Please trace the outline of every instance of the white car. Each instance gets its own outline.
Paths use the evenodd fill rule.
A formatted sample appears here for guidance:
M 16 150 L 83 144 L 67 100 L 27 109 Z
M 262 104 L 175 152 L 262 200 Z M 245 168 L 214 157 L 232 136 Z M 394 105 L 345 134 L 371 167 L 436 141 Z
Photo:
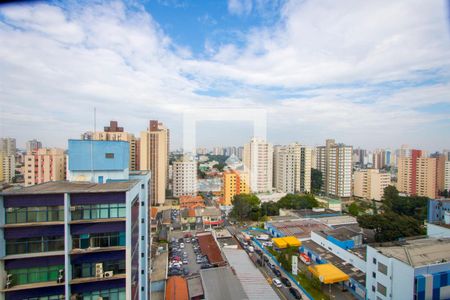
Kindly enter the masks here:
M 278 278 L 274 278 L 272 281 L 272 282 L 277 288 L 281 288 L 282 287 L 282 283 L 281 282 Z
M 180 243 L 180 248 L 183 249 L 184 249 L 185 245 L 184 243 Z

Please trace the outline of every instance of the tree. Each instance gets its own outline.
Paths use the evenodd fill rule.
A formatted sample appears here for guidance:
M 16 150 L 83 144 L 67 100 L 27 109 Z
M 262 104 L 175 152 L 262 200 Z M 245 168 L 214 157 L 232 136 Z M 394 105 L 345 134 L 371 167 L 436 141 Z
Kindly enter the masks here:
M 260 203 L 260 199 L 256 196 L 252 194 L 241 194 L 239 195 L 235 195 L 232 202 L 233 208 L 230 215 L 240 221 L 256 218 L 257 221 L 260 216 L 259 209 Z
M 322 172 L 319 170 L 312 168 L 311 171 L 311 185 L 312 193 L 317 194 L 319 193 L 323 184 Z
M 385 212 L 384 214 L 372 215 L 362 215 L 357 217 L 358 224 L 363 228 L 375 230 L 375 239 L 377 242 L 394 241 L 406 237 L 421 235 L 425 234 L 423 227 L 419 221 L 412 217 L 404 215 L 399 215 L 392 212 Z
M 389 186 L 384 189 L 383 204 L 383 209 L 386 211 L 390 211 L 400 215 L 404 215 L 413 217 L 419 220 L 425 220 L 427 216 L 427 205 L 429 198 L 425 197 L 415 196 L 400 196 L 397 190 L 394 186 Z
M 314 207 L 318 207 L 319 205 L 318 201 L 316 200 L 312 194 L 298 195 L 300 194 L 287 194 L 287 195 L 281 198 L 277 203 L 277 204 L 279 208 L 292 209 L 310 209 Z
M 275 216 L 279 215 L 279 208 L 276 202 L 271 201 L 269 202 L 265 202 L 261 204 L 261 211 L 262 215 L 269 216 Z
M 348 212 L 353 216 L 358 216 L 360 212 L 360 209 L 356 202 L 352 202 L 348 208 Z

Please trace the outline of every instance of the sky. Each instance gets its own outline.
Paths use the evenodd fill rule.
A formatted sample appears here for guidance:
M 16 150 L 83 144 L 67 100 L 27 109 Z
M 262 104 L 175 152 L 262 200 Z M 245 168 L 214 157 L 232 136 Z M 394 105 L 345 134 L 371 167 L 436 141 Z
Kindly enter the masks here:
M 0 6 L 0 136 L 15 137 L 22 148 L 27 140 L 37 138 L 46 146 L 66 147 L 68 138 L 79 138 L 81 133 L 94 129 L 94 106 L 96 110 L 96 128 L 100 129 L 114 119 L 128 131 L 137 134 L 146 129 L 150 119 L 158 119 L 171 129 L 172 150 L 181 147 L 183 138 L 183 114 L 192 109 L 216 109 L 218 117 L 226 109 L 256 109 L 267 111 L 267 139 L 274 144 L 300 143 L 313 146 L 323 144 L 328 137 L 355 147 L 371 149 L 388 147 L 394 149 L 403 144 L 432 151 L 450 147 L 450 1 L 396 0 L 361 1 L 309 0 L 297 1 L 283 0 L 155 0 L 150 1 L 80 1 L 22 2 Z M 221 120 L 197 122 L 197 146 L 243 145 L 253 134 L 251 121 Z

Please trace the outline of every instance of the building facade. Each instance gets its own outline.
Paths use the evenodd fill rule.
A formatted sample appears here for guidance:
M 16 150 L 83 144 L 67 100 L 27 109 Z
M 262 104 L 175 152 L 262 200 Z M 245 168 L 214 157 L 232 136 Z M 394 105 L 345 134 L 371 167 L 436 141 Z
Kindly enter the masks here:
M 98 131 L 93 133 L 92 139 L 96 140 L 111 141 L 125 141 L 129 143 L 129 170 L 132 171 L 139 170 L 139 140 L 131 133 L 125 132 L 123 127 L 119 127 L 117 121 L 110 121 L 110 125 L 104 127 L 104 131 Z
M 26 152 L 27 154 L 31 154 L 32 152 L 37 151 L 37 150 L 42 148 L 42 143 L 39 141 L 35 139 L 34 139 L 26 142 Z
M 450 160 L 445 162 L 444 179 L 444 190 L 450 191 Z
M 63 149 L 53 148 L 42 148 L 25 155 L 24 162 L 24 178 L 25 186 L 29 186 L 46 182 L 64 180 L 66 179 L 66 156 Z
M 325 146 L 316 147 L 317 155 L 317 162 L 318 168 L 322 173 L 323 184 L 321 190 L 325 194 L 343 198 L 347 198 L 352 196 L 352 155 L 353 151 L 351 146 L 346 146 L 342 144 L 336 144 L 334 140 L 327 140 Z
M 223 205 L 228 206 L 232 205 L 232 201 L 235 195 L 246 194 L 250 194 L 249 176 L 247 172 L 243 171 L 242 172 L 235 170 L 230 170 L 223 173 Z
M 366 199 L 371 200 L 381 201 L 384 193 L 384 189 L 391 184 L 391 178 L 390 174 L 386 172 L 382 172 L 377 169 L 363 169 L 365 170 L 354 171 L 354 187 L 353 192 L 354 196 Z
M 249 174 L 250 188 L 254 193 L 263 192 L 271 192 L 273 188 L 273 148 L 271 144 L 260 138 L 252 138 L 250 142 L 244 146 L 243 162 L 245 167 Z
M 4 181 L 5 182 L 11 183 L 12 182 L 15 175 L 15 156 L 13 155 L 7 155 L 2 152 L 0 152 L 0 182 Z
M 0 286 L 0 299 L 148 299 L 147 210 L 147 178 L 136 177 L 129 181 L 111 182 L 102 184 L 59 181 L 3 192 L 0 196 L 0 214 L 6 217 L 1 219 L 0 240 Z
M 168 167 L 169 158 L 168 154 L 169 150 L 169 130 L 156 120 L 151 120 L 149 123 L 149 127 L 147 131 L 141 132 L 140 139 L 140 170 L 147 170 L 151 171 L 152 179 L 150 190 L 150 200 L 153 205 L 159 205 L 164 204 L 165 201 L 166 189 L 168 185 Z
M 1 152 L 6 156 L 15 155 L 16 153 L 16 139 L 14 138 L 0 138 L 0 152 Z
M 176 161 L 172 163 L 173 171 L 172 183 L 173 187 L 173 197 L 188 196 L 196 196 L 197 192 L 197 163 L 192 160 L 186 159 L 181 161 Z
M 402 156 L 398 158 L 397 189 L 401 192 L 411 195 L 425 196 L 426 197 L 433 198 L 437 197 L 436 170 L 437 163 L 435 158 L 429 158 L 424 156 L 421 150 L 411 150 L 411 156 Z
M 311 190 L 311 163 L 312 149 L 295 143 L 287 146 L 274 146 L 273 173 L 273 182 L 275 190 L 279 192 L 291 193 L 308 192 Z

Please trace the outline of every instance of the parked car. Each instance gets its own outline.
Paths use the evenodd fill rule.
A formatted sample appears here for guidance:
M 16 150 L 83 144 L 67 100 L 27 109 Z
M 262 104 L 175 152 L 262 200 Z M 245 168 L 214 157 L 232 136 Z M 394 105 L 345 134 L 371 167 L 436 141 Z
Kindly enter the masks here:
M 276 287 L 280 288 L 282 287 L 282 283 L 281 282 L 278 278 L 274 278 L 272 281 L 272 282 Z
M 184 249 L 185 248 L 185 244 L 184 243 L 180 243 L 180 249 Z
M 299 291 L 292 287 L 291 288 L 290 286 L 289 291 L 294 298 L 297 299 L 302 299 L 302 297 Z
M 274 269 L 276 270 L 273 270 L 274 274 L 278 277 L 282 276 L 281 275 L 281 273 L 278 269 Z
M 189 263 L 187 259 L 184 259 L 183 262 L 183 264 L 188 264 Z
M 268 263 L 269 261 L 268 257 L 266 256 L 263 257 L 265 263 Z
M 202 266 L 201 264 L 201 269 L 207 269 L 215 267 L 214 266 L 210 264 L 203 264 Z
M 292 286 L 290 281 L 286 278 L 285 277 L 281 277 L 280 279 L 282 282 L 286 287 L 290 287 Z

